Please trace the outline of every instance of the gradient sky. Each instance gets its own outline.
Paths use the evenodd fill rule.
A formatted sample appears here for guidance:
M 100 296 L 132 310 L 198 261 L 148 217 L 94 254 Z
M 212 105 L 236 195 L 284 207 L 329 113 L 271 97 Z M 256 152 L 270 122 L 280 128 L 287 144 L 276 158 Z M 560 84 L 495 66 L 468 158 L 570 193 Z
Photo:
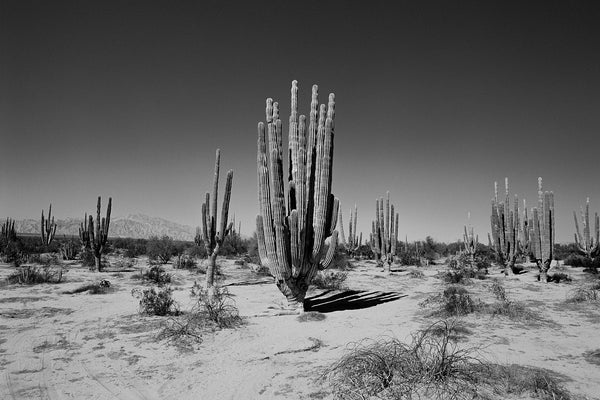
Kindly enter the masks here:
M 555 191 L 558 242 L 573 240 L 572 213 L 590 196 L 593 211 L 600 211 L 599 151 L 600 111 L 600 9 L 591 2 L 463 2 L 393 2 L 364 1 L 240 2 L 214 1 L 138 2 L 1 0 L 0 13 L 0 216 L 35 217 L 51 202 L 57 218 L 79 217 L 95 208 L 96 196 L 113 197 L 113 216 L 141 213 L 199 226 L 203 193 L 211 188 L 215 148 L 222 148 L 222 170 L 235 169 L 231 209 L 242 222 L 242 233 L 251 234 L 258 209 L 256 183 L 256 123 L 264 118 L 264 99 L 271 96 L 281 104 L 284 127 L 288 124 L 291 80 L 299 80 L 301 113 L 308 113 L 311 84 L 319 84 L 322 103 L 330 91 L 336 94 L 336 126 L 333 191 L 341 200 L 346 224 L 354 202 L 359 207 L 359 227 L 368 237 L 375 199 L 389 190 L 400 215 L 400 237 L 415 240 L 430 235 L 443 242 L 459 239 L 470 210 L 472 223 L 483 242 L 487 242 L 493 182 L 509 177 L 511 190 L 535 205 L 538 175 L 544 177 L 545 189 Z

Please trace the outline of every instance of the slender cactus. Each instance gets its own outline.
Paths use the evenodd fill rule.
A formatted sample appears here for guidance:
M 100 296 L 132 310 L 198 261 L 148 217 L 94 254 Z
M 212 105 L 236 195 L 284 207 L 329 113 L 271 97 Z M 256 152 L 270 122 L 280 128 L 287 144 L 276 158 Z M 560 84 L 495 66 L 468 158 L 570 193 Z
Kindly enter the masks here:
M 7 218 L 5 222 L 2 224 L 1 231 L 1 236 L 3 240 L 4 244 L 8 244 L 10 242 L 16 241 L 17 239 L 17 234 L 15 228 L 15 220 L 11 219 L 12 218 Z
M 531 230 L 532 244 L 532 254 L 540 272 L 540 280 L 544 282 L 547 281 L 547 273 L 551 265 L 554 254 L 555 230 L 554 201 L 554 197 L 553 192 L 544 192 L 542 188 L 542 177 L 538 178 L 538 207 L 532 210 L 533 217 Z
M 475 256 L 477 251 L 478 241 L 478 234 L 477 237 L 474 233 L 474 229 L 473 227 L 469 222 L 469 226 L 464 225 L 463 240 L 465 248 L 465 253 L 469 255 L 473 264 L 475 261 Z M 470 222 L 470 211 L 468 214 L 468 219 Z
M 41 234 L 42 244 L 47 246 L 50 245 L 55 236 L 57 225 L 54 221 L 54 217 L 51 214 L 51 203 L 48 211 L 48 215 L 47 220 L 44 216 L 44 212 L 42 209 L 41 216 Z
M 79 230 L 79 236 L 81 243 L 81 245 L 84 250 L 86 249 L 90 250 L 91 248 L 90 233 L 87 213 L 85 213 L 83 221 L 80 225 Z
M 233 222 L 228 224 L 228 217 L 232 186 L 233 176 L 233 170 L 229 170 L 227 174 L 225 189 L 221 211 L 220 225 L 217 225 L 217 211 L 218 190 L 220 166 L 220 149 L 217 149 L 214 173 L 212 200 L 209 192 L 206 193 L 206 199 L 202 206 L 202 239 L 209 257 L 209 264 L 207 269 L 205 287 L 210 290 L 214 284 L 214 277 L 216 269 L 216 259 L 222 244 L 225 238 L 232 231 Z
M 394 213 L 394 206 L 390 204 L 390 195 L 388 190 L 384 212 L 384 203 L 383 198 L 376 199 L 376 208 L 375 219 L 372 223 L 372 236 L 371 247 L 380 265 L 385 269 L 385 265 L 387 262 L 387 269 L 389 273 L 395 255 L 398 238 L 398 213 Z
M 357 232 L 357 207 L 355 203 L 354 209 L 350 211 L 349 232 L 349 236 L 348 240 L 347 245 L 348 254 L 352 257 L 356 257 L 359 249 L 362 244 L 362 231 L 360 234 L 360 238 Z
M 508 178 L 505 178 L 505 202 L 500 202 L 498 198 L 498 191 L 497 182 L 494 183 L 495 194 L 492 200 L 491 230 L 492 234 L 491 239 L 488 233 L 488 240 L 491 248 L 497 255 L 504 268 L 504 272 L 506 276 L 511 274 L 517 258 L 519 254 L 518 243 L 520 222 L 519 221 L 518 196 L 515 195 L 514 209 L 511 210 L 509 193 Z
M 581 206 L 581 217 L 583 229 L 583 236 L 581 233 L 578 222 L 576 213 L 574 211 L 573 213 L 575 225 L 575 242 L 578 248 L 579 252 L 589 259 L 592 259 L 600 256 L 600 218 L 597 212 L 594 218 L 595 223 L 594 236 L 590 233 L 591 227 L 589 213 L 589 198 L 587 198 L 585 210 Z
M 293 306 L 300 307 L 303 303 L 309 284 L 318 271 L 327 268 L 332 261 L 337 245 L 337 232 L 335 228 L 338 216 L 339 202 L 331 193 L 332 179 L 335 106 L 335 98 L 333 93 L 329 95 L 328 104 L 318 104 L 318 86 L 313 84 L 312 90 L 311 109 L 308 124 L 304 115 L 298 115 L 297 94 L 297 81 L 293 81 L 291 89 L 291 112 L 289 120 L 288 147 L 288 185 L 285 195 L 282 140 L 282 125 L 279 115 L 278 103 L 269 98 L 266 102 L 266 123 L 258 122 L 258 141 L 257 164 L 260 213 L 257 217 L 257 234 L 261 263 L 269 268 L 279 289 Z M 325 241 L 330 237 L 329 248 L 325 253 Z
M 101 218 L 101 198 L 99 195 L 97 203 L 97 212 L 96 221 L 94 222 L 92 215 L 89 215 L 88 227 L 87 232 L 89 235 L 89 239 L 90 247 L 94 254 L 95 260 L 95 270 L 101 273 L 103 268 L 102 261 L 102 257 L 108 238 L 108 233 L 109 229 L 112 203 L 112 198 L 109 198 L 106 214 L 106 217 Z
M 343 247 L 347 248 L 347 244 L 343 223 L 343 213 L 341 209 L 341 204 L 339 207 L 339 213 L 336 227 L 338 227 L 339 235 L 339 245 L 343 246 Z

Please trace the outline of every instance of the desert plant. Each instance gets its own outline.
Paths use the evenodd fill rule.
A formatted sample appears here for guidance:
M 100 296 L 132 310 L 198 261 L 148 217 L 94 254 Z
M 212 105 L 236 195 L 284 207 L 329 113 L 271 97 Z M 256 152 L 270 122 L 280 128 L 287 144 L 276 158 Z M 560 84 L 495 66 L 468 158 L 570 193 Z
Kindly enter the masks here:
M 202 206 L 202 240 L 205 246 L 210 261 L 206 273 L 206 278 L 205 285 L 207 289 L 213 287 L 216 265 L 216 259 L 225 238 L 230 232 L 232 227 L 232 223 L 228 223 L 228 216 L 233 177 L 233 170 L 229 170 L 227 174 L 226 183 L 221 212 L 220 228 L 217 232 L 217 203 L 220 166 L 220 149 L 217 149 L 214 173 L 212 200 L 209 192 L 206 193 L 206 199 Z
M 82 222 L 79 232 L 80 238 L 83 244 L 84 249 L 89 249 L 93 251 L 95 262 L 93 267 L 89 268 L 101 273 L 103 268 L 102 260 L 102 256 L 105 250 L 107 244 L 112 202 L 112 198 L 109 198 L 106 214 L 106 217 L 101 219 L 101 198 L 99 195 L 97 203 L 97 214 L 95 224 L 93 218 L 90 214 L 86 227 Z
M 456 286 L 449 286 L 441 293 L 436 294 L 429 297 L 419 304 L 420 307 L 433 307 L 432 316 L 460 316 L 469 314 L 474 312 L 480 308 L 481 304 L 472 299 L 469 293 L 464 287 Z
M 54 217 L 51 214 L 51 203 L 48 212 L 48 216 L 46 219 L 44 216 L 44 212 L 42 209 L 41 216 L 41 235 L 42 245 L 49 246 L 54 238 L 57 229 L 57 225 L 54 221 Z
M 191 291 L 191 296 L 197 298 L 197 303 L 195 307 L 195 312 L 199 312 L 203 314 L 207 320 L 214 322 L 218 328 L 230 328 L 238 326 L 243 322 L 239 315 L 239 311 L 233 299 L 233 295 L 229 292 L 227 288 L 217 285 L 213 286 L 211 292 L 200 285 L 195 281 Z
M 15 284 L 26 284 L 57 283 L 61 283 L 63 279 L 64 270 L 61 266 L 56 267 L 48 265 L 40 266 L 25 265 L 18 267 L 16 271 L 10 274 L 7 278 L 8 283 Z
M 492 201 L 491 229 L 492 235 L 488 237 L 489 245 L 495 253 L 499 261 L 504 268 L 504 274 L 507 276 L 512 273 L 512 269 L 519 254 L 519 221 L 518 196 L 515 194 L 514 209 L 511 210 L 508 181 L 505 177 L 505 202 L 500 202 L 498 196 L 498 187 L 497 182 L 494 182 L 494 197 Z
M 154 236 L 150 237 L 146 245 L 146 253 L 150 260 L 160 262 L 161 264 L 165 264 L 169 262 L 173 255 L 175 251 L 174 243 L 172 238 L 164 234 L 161 238 Z
M 600 301 L 600 283 L 593 284 L 587 284 L 579 285 L 575 288 L 570 291 L 566 301 L 569 303 L 596 302 Z
M 63 260 L 75 260 L 77 257 L 79 251 L 79 247 L 75 240 L 69 239 L 65 239 L 60 245 L 60 253 Z
M 359 249 L 362 245 L 362 232 L 357 236 L 357 207 L 355 204 L 354 210 L 350 212 L 349 231 L 348 241 L 345 246 L 349 256 L 354 259 L 358 254 Z M 343 223 L 341 220 L 342 216 L 341 209 L 339 215 L 340 220 L 339 224 L 341 231 L 342 236 L 343 234 Z
M 339 202 L 331 193 L 333 157 L 333 146 L 335 107 L 334 94 L 330 94 L 327 106 L 323 104 L 318 108 L 318 87 L 313 85 L 309 126 L 307 128 L 305 115 L 298 116 L 297 95 L 297 81 L 293 81 L 291 91 L 291 111 L 289 127 L 289 169 L 287 196 L 284 195 L 284 182 L 282 138 L 282 125 L 279 115 L 278 103 L 269 98 L 266 103 L 266 128 L 263 122 L 258 123 L 258 150 L 257 161 L 259 184 L 260 213 L 257 217 L 257 233 L 259 252 L 262 265 L 268 266 L 280 291 L 285 295 L 292 307 L 301 308 L 309 285 L 318 270 L 326 269 L 332 261 L 337 244 L 337 232 L 334 228 L 337 222 Z M 324 256 L 324 242 L 331 236 L 328 253 Z
M 600 257 L 600 218 L 597 212 L 594 218 L 595 223 L 594 236 L 592 236 L 590 232 L 591 228 L 589 217 L 589 198 L 587 198 L 585 212 L 582 206 L 581 209 L 581 217 L 583 229 L 583 236 L 581 233 L 575 211 L 573 213 L 576 231 L 574 236 L 578 251 L 588 260 L 592 261 L 590 263 L 591 269 L 595 272 L 597 271 L 597 267 L 593 261 L 594 260 Z
M 15 228 L 15 222 L 12 218 L 7 218 L 5 222 L 2 224 L 1 231 L 1 236 L 4 243 L 6 244 L 17 240 L 17 234 Z
M 394 213 L 394 204 L 390 205 L 390 195 L 388 190 L 385 206 L 385 215 L 384 212 L 384 205 L 383 198 L 376 199 L 376 217 L 372 224 L 371 247 L 377 259 L 378 263 L 385 269 L 387 263 L 387 270 L 389 273 L 396 252 L 396 248 L 398 237 L 398 213 Z
M 472 225 L 469 225 L 469 229 L 465 224 L 463 234 L 464 252 L 468 254 L 471 258 L 472 263 L 474 263 L 475 258 L 478 248 L 478 237 L 474 233 L 474 229 Z M 468 214 L 468 220 L 470 220 L 470 211 Z
M 82 285 L 72 290 L 62 292 L 65 294 L 76 294 L 86 292 L 90 294 L 105 294 L 109 292 L 111 288 L 111 283 L 107 280 L 102 280 L 98 282 L 89 283 Z
M 337 290 L 346 288 L 345 284 L 348 274 L 342 271 L 319 271 L 312 281 L 311 284 L 320 289 L 324 289 Z
M 152 266 L 146 271 L 141 274 L 143 279 L 159 285 L 160 286 L 171 282 L 171 275 L 166 272 L 162 266 L 158 265 Z
M 172 297 L 173 289 L 167 286 L 157 291 L 153 287 L 141 290 L 138 288 L 134 288 L 131 293 L 133 297 L 139 299 L 139 312 L 142 314 L 159 316 L 174 315 L 180 314 L 179 307 L 176 301 Z
M 531 225 L 531 249 L 532 257 L 535 261 L 540 272 L 540 280 L 547 283 L 547 273 L 550 268 L 554 254 L 555 230 L 555 222 L 554 199 L 553 192 L 542 191 L 542 177 L 538 178 L 538 207 L 532 210 L 533 217 Z
M 174 264 L 174 267 L 178 269 L 190 269 L 194 268 L 198 265 L 197 264 L 195 260 L 192 256 L 186 254 L 182 254 L 178 255 L 177 260 Z

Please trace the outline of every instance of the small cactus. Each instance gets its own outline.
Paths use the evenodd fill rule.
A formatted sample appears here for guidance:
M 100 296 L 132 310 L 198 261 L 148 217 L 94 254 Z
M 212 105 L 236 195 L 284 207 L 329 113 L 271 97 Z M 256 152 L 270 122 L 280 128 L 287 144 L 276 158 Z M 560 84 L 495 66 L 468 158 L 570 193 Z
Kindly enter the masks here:
M 54 217 L 51 214 L 51 203 L 48 211 L 48 215 L 47 220 L 44 216 L 44 212 L 42 209 L 41 218 L 41 237 L 43 245 L 49 246 L 54 238 L 57 229 L 57 225 L 54 221 Z

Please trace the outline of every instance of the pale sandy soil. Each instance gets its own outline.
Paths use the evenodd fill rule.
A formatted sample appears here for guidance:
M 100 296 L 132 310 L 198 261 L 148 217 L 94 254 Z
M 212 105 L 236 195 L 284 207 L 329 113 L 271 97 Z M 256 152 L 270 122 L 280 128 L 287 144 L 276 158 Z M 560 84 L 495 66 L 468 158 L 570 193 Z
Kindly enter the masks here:
M 137 300 L 131 296 L 131 288 L 144 286 L 140 281 L 131 278 L 132 272 L 96 274 L 76 265 L 70 267 L 63 284 L 30 286 L 6 285 L 0 288 L 0 399 L 332 399 L 327 382 L 319 379 L 324 370 L 346 353 L 348 345 L 368 338 L 394 337 L 408 341 L 411 333 L 434 322 L 418 304 L 430 295 L 442 291 L 444 284 L 434 276 L 443 266 L 424 268 L 425 279 L 410 278 L 405 271 L 386 275 L 369 262 L 359 262 L 346 282 L 350 289 L 393 291 L 407 295 L 401 299 L 365 309 L 330 312 L 323 321 L 299 322 L 295 315 L 275 315 L 285 301 L 273 283 L 229 287 L 246 322 L 245 326 L 205 334 L 203 342 L 190 351 L 156 338 L 165 317 L 139 316 Z M 510 299 L 521 301 L 543 319 L 531 322 L 512 321 L 504 317 L 475 314 L 462 318 L 471 332 L 459 345 L 471 348 L 481 347 L 480 355 L 491 362 L 522 364 L 550 369 L 563 376 L 565 387 L 574 393 L 591 399 L 600 397 L 600 365 L 586 360 L 584 353 L 600 349 L 600 309 L 598 304 L 566 305 L 565 300 L 570 290 L 587 277 L 579 271 L 566 269 L 575 281 L 568 284 L 543 284 L 535 281 L 533 272 L 504 279 L 495 269 L 490 276 L 501 278 Z M 175 296 L 184 311 L 193 304 L 189 295 L 194 279 L 204 279 L 200 274 L 166 267 L 174 276 Z M 70 295 L 61 293 L 100 279 L 109 279 L 116 291 L 104 295 L 76 294 Z M 258 279 L 248 268 L 236 265 L 230 260 L 220 260 L 227 283 Z M 491 303 L 490 279 L 466 286 L 475 298 Z M 0 279 L 4 280 L 13 268 L 0 264 Z

